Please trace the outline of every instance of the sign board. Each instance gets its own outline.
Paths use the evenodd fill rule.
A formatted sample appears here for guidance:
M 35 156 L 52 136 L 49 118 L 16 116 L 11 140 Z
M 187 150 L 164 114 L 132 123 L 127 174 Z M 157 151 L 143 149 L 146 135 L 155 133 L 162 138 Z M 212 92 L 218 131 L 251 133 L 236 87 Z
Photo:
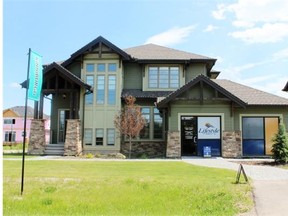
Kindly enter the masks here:
M 211 157 L 211 147 L 209 146 L 204 146 L 203 149 L 203 157 Z
M 220 123 L 220 117 L 198 117 L 198 139 L 220 139 L 221 130 Z

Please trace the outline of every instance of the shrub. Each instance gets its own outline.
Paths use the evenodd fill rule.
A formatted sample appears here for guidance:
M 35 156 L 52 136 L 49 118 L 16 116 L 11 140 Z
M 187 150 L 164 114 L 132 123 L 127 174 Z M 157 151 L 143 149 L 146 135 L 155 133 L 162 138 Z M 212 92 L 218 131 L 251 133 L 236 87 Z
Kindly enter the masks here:
M 279 127 L 278 132 L 273 139 L 274 145 L 273 143 L 272 149 L 273 157 L 275 160 L 275 162 L 286 163 L 288 162 L 288 136 L 286 132 L 285 126 L 282 124 L 280 124 Z

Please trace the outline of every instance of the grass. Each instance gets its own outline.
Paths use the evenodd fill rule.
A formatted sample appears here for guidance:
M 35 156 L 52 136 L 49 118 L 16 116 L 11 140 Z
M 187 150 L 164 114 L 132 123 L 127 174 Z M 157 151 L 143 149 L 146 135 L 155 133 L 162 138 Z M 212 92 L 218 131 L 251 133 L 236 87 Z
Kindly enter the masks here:
M 23 150 L 23 143 L 16 143 L 14 144 L 10 145 L 12 146 L 4 146 L 3 144 L 3 150 Z M 26 142 L 25 147 L 26 151 L 28 149 L 28 145 Z
M 181 162 L 155 162 L 147 161 L 138 162 L 122 161 L 118 162 L 74 161 L 25 161 L 25 174 L 24 195 L 20 196 L 21 161 L 4 160 L 3 165 L 4 169 L 3 180 L 3 209 L 4 215 L 222 215 L 236 215 L 240 212 L 248 211 L 252 207 L 251 188 L 249 184 L 235 184 L 236 172 L 195 166 Z

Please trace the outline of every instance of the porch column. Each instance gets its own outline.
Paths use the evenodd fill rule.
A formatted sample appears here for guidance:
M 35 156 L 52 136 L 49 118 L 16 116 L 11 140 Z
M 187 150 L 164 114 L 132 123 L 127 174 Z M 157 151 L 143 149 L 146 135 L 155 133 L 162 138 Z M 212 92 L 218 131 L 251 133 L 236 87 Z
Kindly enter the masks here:
M 31 122 L 30 133 L 29 137 L 28 154 L 37 155 L 45 154 L 44 153 L 46 144 L 45 137 L 45 120 L 43 119 L 32 119 Z
M 166 157 L 171 158 L 180 158 L 181 156 L 181 147 L 180 136 L 180 132 L 178 131 L 169 131 L 167 136 L 167 142 Z
M 67 156 L 75 156 L 79 155 L 82 151 L 81 129 L 81 123 L 79 119 L 68 119 L 67 122 L 66 135 L 64 149 L 64 155 Z
M 241 135 L 241 131 L 223 131 L 222 139 L 222 155 L 223 157 L 232 158 L 237 158 L 242 157 L 242 146 L 241 144 L 242 140 Z
M 39 113 L 39 119 L 43 119 L 43 115 L 44 101 L 44 95 L 42 91 L 41 94 L 40 98 Z

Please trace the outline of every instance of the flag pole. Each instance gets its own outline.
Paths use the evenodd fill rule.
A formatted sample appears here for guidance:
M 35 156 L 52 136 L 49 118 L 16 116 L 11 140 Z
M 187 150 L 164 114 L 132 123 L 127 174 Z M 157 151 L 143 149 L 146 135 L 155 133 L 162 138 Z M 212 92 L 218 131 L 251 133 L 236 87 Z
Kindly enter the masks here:
M 28 61 L 27 78 L 26 83 L 27 81 L 26 88 L 25 106 L 24 124 L 23 144 L 22 161 L 22 168 L 21 185 L 21 195 L 23 195 L 24 187 L 24 171 L 25 157 L 25 153 L 26 135 L 26 131 L 27 113 L 27 106 L 28 98 L 29 80 L 29 76 L 30 60 L 31 48 L 29 48 Z

